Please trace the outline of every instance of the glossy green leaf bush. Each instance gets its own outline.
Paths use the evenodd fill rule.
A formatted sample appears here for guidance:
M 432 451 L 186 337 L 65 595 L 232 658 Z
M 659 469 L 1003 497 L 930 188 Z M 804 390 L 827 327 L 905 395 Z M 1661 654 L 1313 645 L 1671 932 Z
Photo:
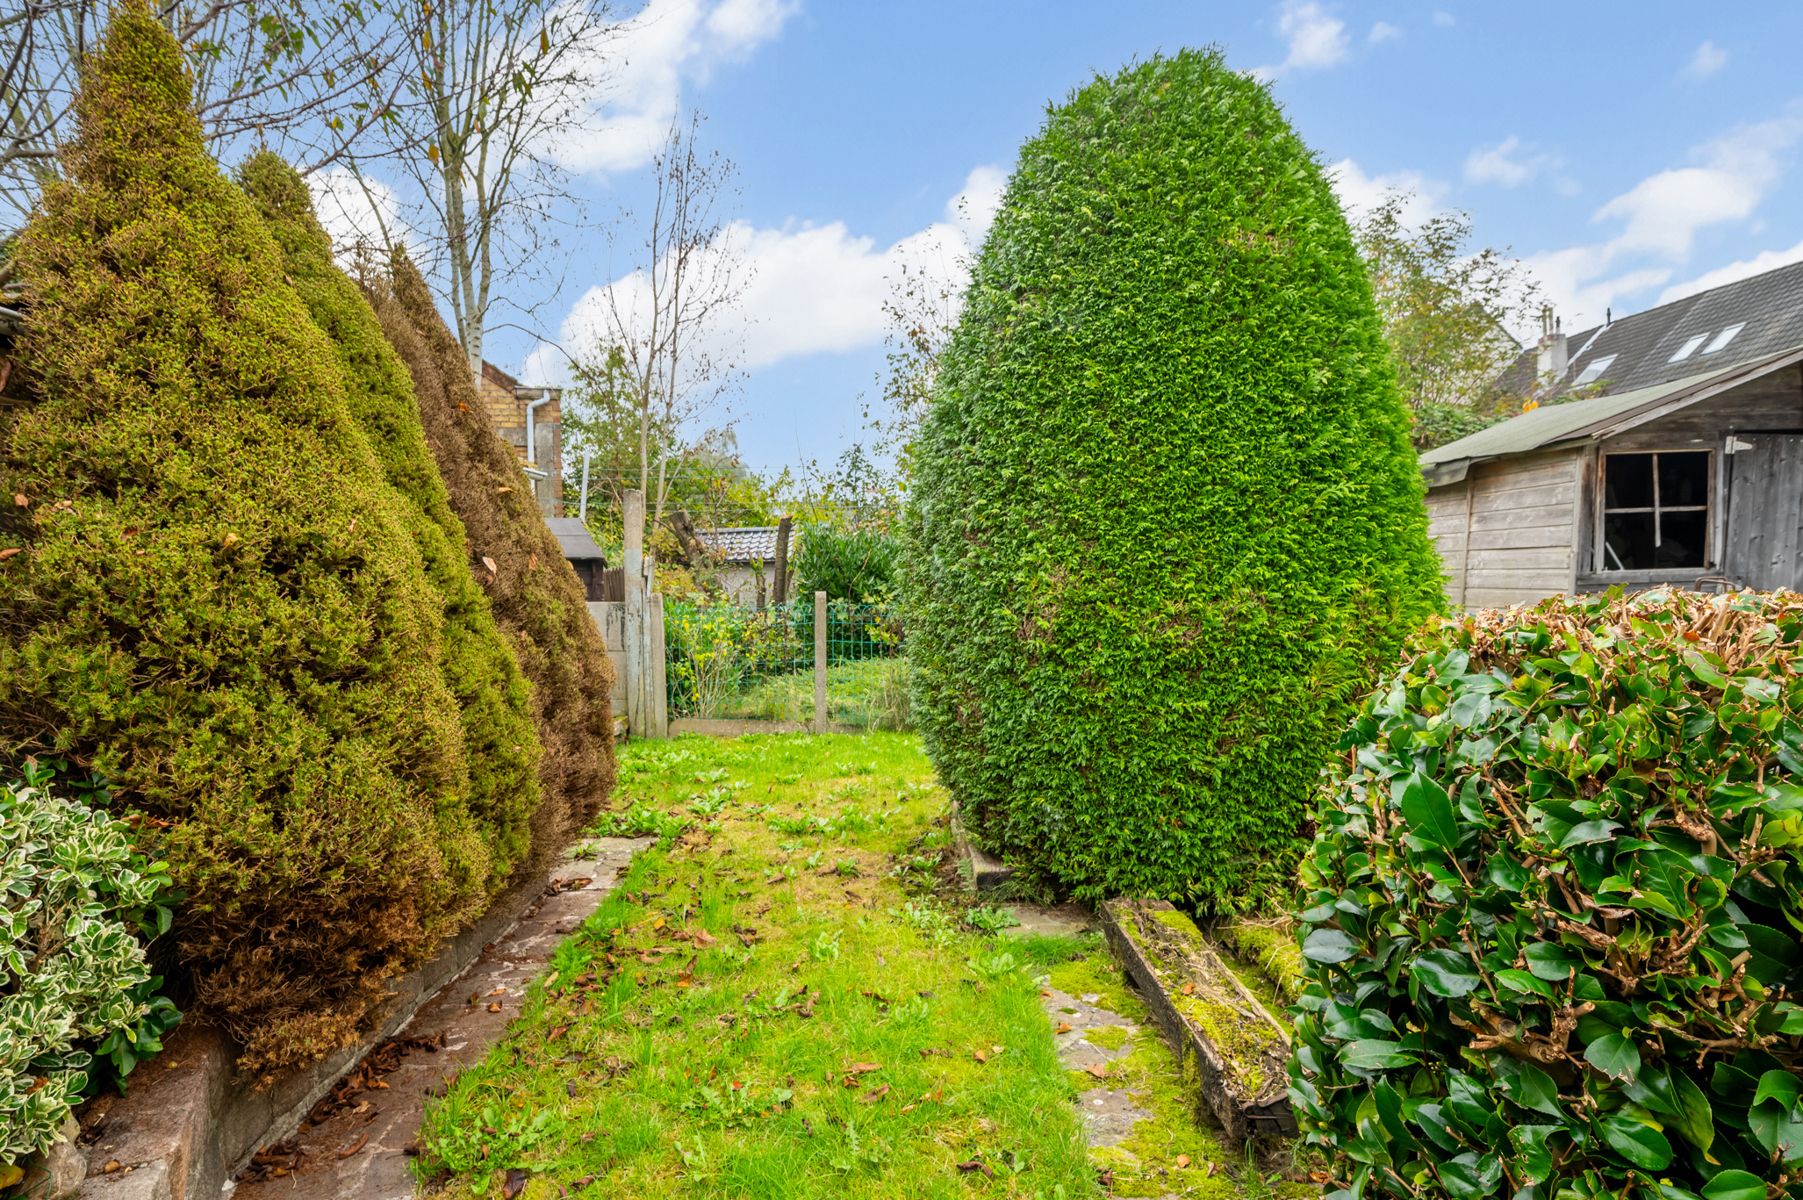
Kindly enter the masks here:
M 1342 1194 L 1420 1198 L 1691 1197 L 1744 1200 L 1803 1193 L 1803 870 L 1803 598 L 1652 593 L 1638 598 L 1584 597 L 1443 625 L 1357 715 L 1344 768 L 1322 803 L 1314 851 L 1305 868 L 1304 952 L 1309 978 L 1299 1013 L 1292 1098 L 1308 1139 L 1334 1152 Z
M 1087 895 L 1165 896 L 1224 910 L 1289 896 L 1319 773 L 1359 696 L 1393 661 L 1405 637 L 1441 600 L 1406 416 L 1361 261 L 1324 172 L 1263 87 L 1210 52 L 1183 51 L 1092 81 L 1054 111 L 1025 147 L 980 257 L 919 440 L 902 570 L 917 719 L 929 751 L 980 842 Z
M 154 991 L 158 982 L 146 960 L 145 941 L 169 927 L 167 865 L 148 861 L 133 850 L 130 829 L 106 814 L 52 788 L 49 772 L 33 766 L 21 778 L 0 783 L 0 1167 L 48 1147 L 72 1108 L 91 1086 L 97 1051 L 121 1074 L 160 1045 L 156 1036 L 175 1022 L 172 1005 Z
M 255 209 L 207 153 L 179 47 L 142 0 L 120 0 L 99 49 L 84 61 L 76 137 L 17 245 L 17 263 L 33 308 L 16 350 L 36 401 L 0 417 L 0 753 L 64 757 L 109 779 L 115 812 L 139 814 L 143 848 L 166 860 L 182 892 L 173 951 L 202 1011 L 243 1039 L 245 1066 L 270 1072 L 336 1049 L 385 993 L 384 979 L 428 953 L 485 906 L 495 861 L 459 786 L 466 767 L 458 707 L 439 666 L 443 605 L 426 576 L 402 506 L 349 408 L 335 351 L 286 281 L 282 256 Z
M 796 565 L 795 597 L 809 601 L 815 591 L 825 591 L 830 599 L 875 604 L 893 599 L 901 545 L 893 535 L 877 529 L 839 529 L 821 523 L 803 529 Z

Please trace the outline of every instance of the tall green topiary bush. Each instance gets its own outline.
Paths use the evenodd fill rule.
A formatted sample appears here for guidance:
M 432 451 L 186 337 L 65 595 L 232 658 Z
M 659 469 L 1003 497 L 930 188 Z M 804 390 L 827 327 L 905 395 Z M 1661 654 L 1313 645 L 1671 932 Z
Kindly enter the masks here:
M 316 218 L 308 188 L 296 172 L 273 153 L 263 152 L 244 164 L 239 177 L 281 248 L 289 279 L 316 323 L 331 339 L 343 372 L 349 409 L 368 437 L 387 478 L 406 502 L 403 516 L 444 609 L 440 664 L 460 709 L 469 776 L 467 801 L 494 859 L 494 883 L 530 849 L 529 818 L 539 802 L 537 736 L 531 721 L 529 690 L 472 571 L 462 524 L 451 509 L 444 482 L 429 450 L 408 371 L 383 336 L 376 317 L 357 284 L 334 264 L 330 239 Z
M 1229 909 L 1288 892 L 1318 774 L 1359 692 L 1393 657 L 1407 632 L 1439 604 L 1438 578 L 1404 412 L 1360 260 L 1327 180 L 1265 89 L 1209 52 L 1184 51 L 1093 81 L 1056 109 L 1025 148 L 977 264 L 920 439 L 903 571 L 917 718 L 932 756 L 980 841 L 1089 895 L 1161 895 Z
M 587 610 L 585 592 L 523 482 L 516 453 L 495 434 L 469 372 L 466 356 L 437 311 L 424 278 L 406 257 L 397 255 L 391 278 L 363 281 L 384 333 L 411 374 L 429 447 L 446 483 L 450 505 L 464 526 L 477 579 L 487 589 L 497 621 L 532 687 L 532 711 L 544 752 L 540 768 L 543 799 L 533 820 L 533 843 L 545 854 L 557 848 L 605 802 L 614 781 L 611 694 L 614 676 L 601 635 Z
M 1333 1152 L 1336 1180 L 1354 1195 L 1436 1200 L 1652 1197 L 1758 1200 L 1803 1194 L 1803 711 L 1803 597 L 1713 596 L 1580 597 L 1442 626 L 1364 707 L 1352 727 L 1342 771 L 1322 802 L 1302 921 L 1309 980 L 1300 1006 L 1291 1097 L 1307 1139 Z
M 466 805 L 459 709 L 438 668 L 442 602 L 427 580 L 395 494 L 348 409 L 336 354 L 284 280 L 281 255 L 250 203 L 207 155 L 177 45 L 143 2 L 122 0 L 83 75 L 76 139 L 65 153 L 66 179 L 49 187 L 18 244 L 17 259 L 33 308 L 17 352 L 38 396 L 0 429 L 0 754 L 60 754 L 107 777 L 150 852 L 167 860 L 185 898 L 173 936 L 200 1008 L 244 1037 L 246 1066 L 269 1071 L 335 1048 L 383 991 L 382 979 L 460 925 L 483 904 L 494 862 Z

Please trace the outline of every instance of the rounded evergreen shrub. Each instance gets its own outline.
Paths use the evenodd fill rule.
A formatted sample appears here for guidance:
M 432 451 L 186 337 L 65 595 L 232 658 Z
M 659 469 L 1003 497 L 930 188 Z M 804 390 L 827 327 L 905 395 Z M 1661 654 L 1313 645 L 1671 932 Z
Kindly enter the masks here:
M 902 574 L 917 719 L 934 762 L 979 841 L 1092 897 L 1125 893 L 1233 909 L 1289 892 L 1318 775 L 1359 691 L 1392 661 L 1407 632 L 1439 605 L 1439 581 L 1402 402 L 1359 257 L 1328 181 L 1264 88 L 1208 52 L 1185 51 L 1094 80 L 1055 110 L 1024 149 L 979 259 L 920 436 Z
M 569 835 L 597 811 L 612 789 L 615 769 L 612 741 L 612 668 L 601 636 L 587 609 L 584 589 L 526 487 L 515 452 L 493 431 L 459 343 L 438 314 L 425 279 L 403 254 L 395 259 L 391 279 L 366 278 L 363 282 L 384 334 L 410 372 L 429 446 L 446 485 L 450 505 L 465 528 L 472 569 L 490 597 L 493 613 L 532 688 L 532 710 L 543 751 L 540 769 L 542 800 L 533 819 L 533 844 L 546 856 L 564 845 Z
M 289 279 L 317 325 L 332 339 L 343 374 L 350 411 L 365 432 L 388 480 L 406 502 L 402 515 L 444 609 L 440 664 L 461 711 L 469 805 L 493 857 L 491 885 L 497 887 L 530 847 L 529 819 L 539 802 L 537 771 L 539 744 L 531 719 L 529 690 L 472 571 L 463 526 L 451 509 L 444 482 L 428 448 L 410 375 L 386 339 L 361 289 L 333 262 L 331 241 L 317 219 L 307 187 L 295 170 L 271 152 L 262 152 L 243 165 L 239 178 L 282 250 Z
M 268 1071 L 335 1049 L 384 990 L 382 980 L 481 909 L 492 855 L 462 799 L 463 746 L 457 706 L 438 667 L 442 603 L 427 580 L 395 494 L 348 409 L 335 352 L 283 278 L 283 260 L 254 208 L 207 155 L 179 47 L 143 2 L 115 4 L 102 45 L 84 64 L 76 138 L 16 247 L 32 310 L 16 350 L 37 397 L 0 426 L 0 754 L 62 756 L 109 779 L 115 809 L 132 814 L 146 851 L 166 860 L 185 899 L 176 918 L 176 953 L 202 1010 L 243 1037 L 245 1066 Z
M 1803 1192 L 1803 870 L 1803 597 L 1658 595 L 1584 597 L 1443 625 L 1356 716 L 1341 773 L 1322 801 L 1303 918 L 1308 983 L 1300 1002 L 1291 1098 L 1308 1140 L 1333 1152 L 1338 1185 L 1356 1195 L 1432 1200 L 1625 1196 L 1757 1200 Z

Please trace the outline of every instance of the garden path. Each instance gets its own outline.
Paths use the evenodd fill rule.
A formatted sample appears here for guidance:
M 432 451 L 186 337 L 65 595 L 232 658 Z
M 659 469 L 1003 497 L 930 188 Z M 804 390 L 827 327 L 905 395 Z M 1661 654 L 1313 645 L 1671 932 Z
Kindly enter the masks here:
M 504 937 L 486 947 L 476 962 L 425 1004 L 396 1038 L 376 1049 L 313 1111 L 313 1117 L 293 1139 L 262 1151 L 233 1191 L 234 1200 L 410 1200 L 416 1191 L 410 1162 L 427 1099 L 439 1094 L 460 1069 L 483 1058 L 518 1014 L 528 987 L 544 972 L 553 950 L 601 904 L 637 852 L 651 843 L 649 838 L 594 838 L 584 843 L 552 874 L 545 898 Z

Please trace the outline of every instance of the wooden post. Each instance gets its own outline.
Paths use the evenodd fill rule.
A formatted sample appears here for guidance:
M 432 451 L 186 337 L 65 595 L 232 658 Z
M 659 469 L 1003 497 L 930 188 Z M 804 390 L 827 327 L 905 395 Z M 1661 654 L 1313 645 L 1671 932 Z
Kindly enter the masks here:
M 642 491 L 634 489 L 625 492 L 623 500 L 623 560 L 625 617 L 626 701 L 629 732 L 632 737 L 649 737 L 645 706 L 647 664 L 645 655 L 646 599 L 643 550 L 645 499 Z
M 666 647 L 662 596 L 654 591 L 650 597 L 648 650 L 652 667 L 649 673 L 649 694 L 648 703 L 652 736 L 660 739 L 669 738 L 669 723 L 667 698 Z
M 779 519 L 774 556 L 773 601 L 779 607 L 788 599 L 788 551 L 791 529 L 791 518 L 786 515 Z
M 827 593 L 817 590 L 814 594 L 814 733 L 826 733 L 828 728 L 827 677 L 828 640 L 827 635 Z

